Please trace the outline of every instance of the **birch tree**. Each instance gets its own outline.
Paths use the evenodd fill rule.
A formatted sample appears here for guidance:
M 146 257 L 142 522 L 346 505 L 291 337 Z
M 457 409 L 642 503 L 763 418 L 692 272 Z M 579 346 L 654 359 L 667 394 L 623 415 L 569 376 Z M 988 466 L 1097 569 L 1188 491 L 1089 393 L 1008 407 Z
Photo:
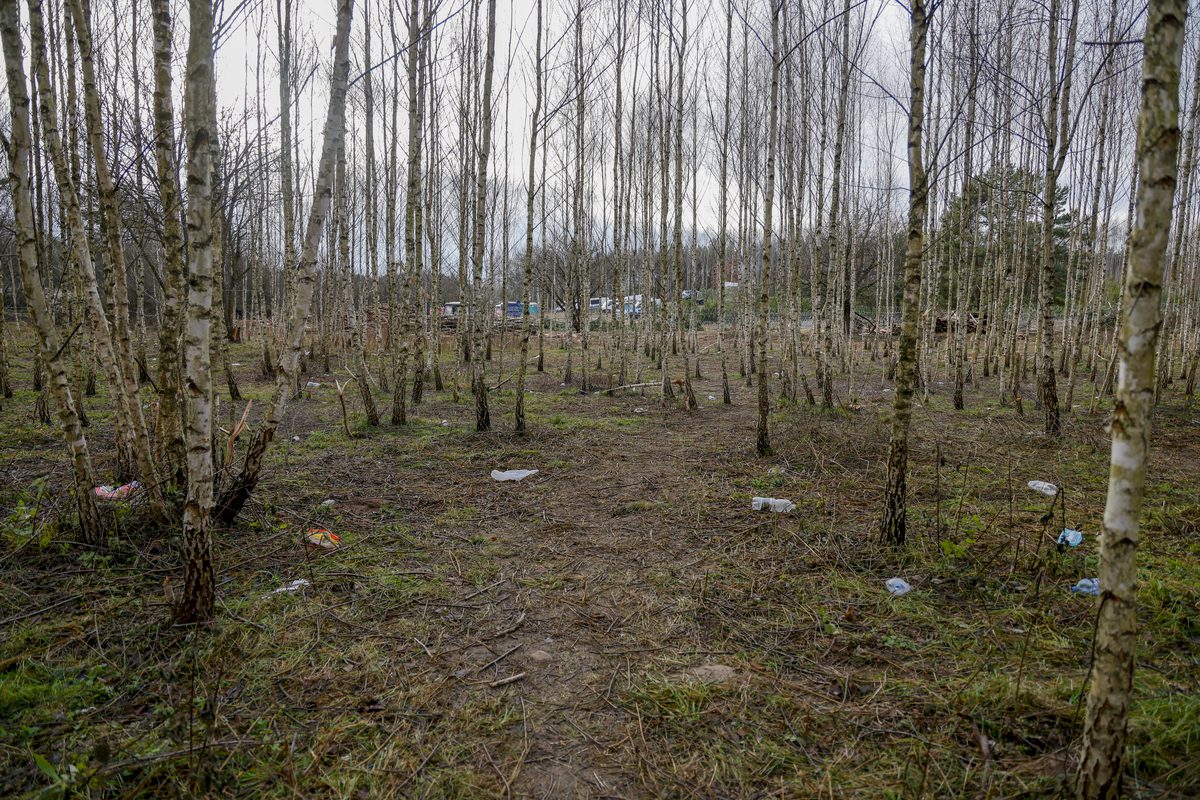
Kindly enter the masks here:
M 107 247 L 108 267 L 112 270 L 113 344 L 115 363 L 109 374 L 113 392 L 120 395 L 118 402 L 125 404 L 126 435 L 129 439 L 145 486 L 157 506 L 159 489 L 148 434 L 133 372 L 133 358 L 129 327 L 127 269 L 121 238 L 122 227 L 117 189 L 111 173 L 104 141 L 88 8 L 85 0 L 67 0 L 72 19 L 83 81 L 83 95 L 87 138 L 94 168 Z
M 1140 177 L 1137 187 L 1136 213 L 1123 285 L 1119 372 L 1110 430 L 1112 437 L 1109 481 L 1101 539 L 1099 579 L 1101 590 L 1093 651 L 1092 680 L 1088 695 L 1083 748 L 1077 775 L 1077 794 L 1083 800 L 1120 797 L 1124 749 L 1133 689 L 1133 675 L 1137 637 L 1136 598 L 1136 553 L 1140 536 L 1140 521 L 1156 391 L 1156 364 L 1159 333 L 1162 325 L 1162 293 L 1167 244 L 1170 235 L 1179 148 L 1179 88 L 1187 6 L 1186 0 L 1150 0 L 1144 42 L 1141 103 L 1138 118 L 1137 155 Z
M 906 487 L 909 426 L 916 381 L 916 359 L 922 262 L 924 247 L 924 223 L 928 199 L 928 190 L 923 151 L 924 108 L 927 40 L 929 25 L 925 0 L 913 0 L 910 7 L 910 89 L 908 123 L 909 208 L 902 305 L 902 315 L 890 440 L 886 468 L 885 506 L 881 526 L 881 536 L 884 541 L 896 545 L 904 544 L 906 535 Z
M 182 235 L 179 216 L 181 199 L 175 160 L 174 115 L 172 88 L 172 64 L 173 34 L 169 0 L 152 0 L 154 45 L 154 145 L 159 191 L 162 203 L 162 244 L 165 273 L 163 277 L 163 304 L 159 337 L 158 375 L 157 379 L 159 404 L 157 413 L 156 440 L 159 463 L 166 476 L 178 484 L 183 484 L 185 457 L 179 400 L 180 378 L 179 345 L 181 329 L 184 273 Z
M 772 219 L 775 183 L 775 166 L 778 135 L 779 81 L 780 68 L 779 19 L 783 1 L 771 2 L 771 57 L 770 72 L 771 78 L 768 123 L 768 138 L 764 192 L 763 221 L 762 266 L 759 281 L 759 292 L 757 330 L 757 347 L 758 412 L 756 435 L 756 449 L 759 456 L 769 456 L 772 451 L 769 432 L 769 417 L 770 403 L 767 366 L 770 276 L 773 240 Z
M 213 200 L 213 169 L 215 142 L 215 116 L 212 0 L 189 0 L 190 25 L 185 88 L 188 199 L 187 208 L 188 255 L 186 324 L 184 335 L 184 377 L 186 404 L 184 430 L 187 458 L 187 491 L 183 514 L 184 586 L 175 619 L 180 623 L 204 622 L 212 617 L 215 600 L 215 579 L 211 556 L 210 517 L 213 506 L 212 412 L 211 341 L 214 251 Z
M 1055 323 L 1053 314 L 1054 240 L 1055 209 L 1058 192 L 1058 178 L 1067 154 L 1070 132 L 1069 120 L 1071 80 L 1078 23 L 1079 0 L 1072 0 L 1071 15 L 1065 43 L 1063 78 L 1059 79 L 1059 26 L 1060 0 L 1050 0 L 1048 12 L 1047 68 L 1049 85 L 1045 121 L 1046 147 L 1042 201 L 1041 262 L 1038 296 L 1040 318 L 1039 329 L 1039 361 L 1038 366 L 1039 394 L 1044 414 L 1044 431 L 1047 436 L 1059 436 L 1061 432 L 1061 416 L 1059 410 L 1053 353 Z
M 530 303 L 533 261 L 535 200 L 537 191 L 536 180 L 536 165 L 538 136 L 541 119 L 543 84 L 542 64 L 543 8 L 542 0 L 536 0 L 536 42 L 534 60 L 535 86 L 534 106 L 532 111 L 529 144 L 529 159 L 526 192 L 526 215 L 525 248 L 523 263 L 522 304 L 522 328 L 521 347 L 517 371 L 515 409 L 515 430 L 520 433 L 525 431 L 524 397 L 530 334 Z M 507 317 L 507 300 L 504 298 L 505 313 Z M 617 127 L 621 123 L 618 117 Z
M 287 263 L 285 268 L 294 272 L 294 291 L 288 316 L 285 348 L 281 354 L 275 388 L 262 425 L 248 447 L 242 469 L 222 494 L 216 505 L 215 518 L 223 523 L 233 521 L 258 483 L 266 453 L 282 418 L 291 389 L 297 377 L 305 330 L 311 316 L 316 279 L 317 252 L 331 204 L 333 175 L 337 153 L 342 145 L 349 69 L 349 43 L 353 0 L 339 0 L 335 38 L 330 99 L 324 126 L 320 158 L 299 262 L 294 265 Z
M 8 181 L 13 203 L 15 233 L 17 238 L 17 257 L 27 306 L 38 336 L 38 352 L 41 365 L 48 373 L 63 439 L 71 455 L 81 541 L 97 546 L 103 543 L 104 530 L 93 492 L 94 480 L 90 453 L 71 391 L 61 343 L 47 304 L 38 265 L 32 196 L 29 183 L 30 151 L 29 100 L 20 33 L 19 4 L 14 1 L 0 3 L 0 35 L 4 52 L 10 109 L 11 126 L 8 145 Z
M 476 306 L 474 315 L 475 319 L 474 350 L 472 354 L 472 383 L 476 413 L 476 430 L 481 432 L 490 430 L 491 425 L 487 389 L 484 375 L 485 365 L 483 349 L 484 321 L 480 318 L 483 312 L 480 306 L 483 296 L 482 281 L 484 261 L 484 247 L 487 201 L 488 172 L 492 134 L 492 87 L 495 46 L 496 8 L 495 0 L 488 0 L 487 28 L 482 93 L 482 118 L 479 131 L 478 156 L 475 191 L 476 191 L 471 250 L 473 299 Z

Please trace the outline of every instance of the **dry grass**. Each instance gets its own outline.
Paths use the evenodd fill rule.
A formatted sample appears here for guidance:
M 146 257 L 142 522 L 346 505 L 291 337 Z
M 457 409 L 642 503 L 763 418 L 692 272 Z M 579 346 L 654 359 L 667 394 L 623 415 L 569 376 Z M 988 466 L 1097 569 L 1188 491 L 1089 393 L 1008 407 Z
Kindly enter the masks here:
M 532 375 L 528 436 L 510 434 L 511 386 L 493 394 L 494 433 L 474 434 L 469 397 L 429 391 L 409 427 L 369 429 L 351 404 L 355 440 L 346 441 L 332 388 L 292 404 L 263 485 L 236 526 L 216 532 L 222 614 L 202 631 L 171 628 L 166 613 L 178 567 L 171 532 L 148 529 L 129 511 L 105 553 L 89 553 L 67 543 L 64 460 L 50 430 L 32 422 L 27 360 L 17 365 L 18 396 L 3 405 L 3 549 L 0 553 L 0 795 L 295 797 L 1048 797 L 1064 793 L 1078 742 L 1094 605 L 1067 589 L 1096 570 L 1096 540 L 1106 477 L 1102 419 L 1073 416 L 1058 444 L 1035 436 L 1038 419 L 995 405 L 990 380 L 969 391 L 967 412 L 953 412 L 944 386 L 914 416 L 909 547 L 897 553 L 874 544 L 888 403 L 874 364 L 861 365 L 853 410 L 782 406 L 773 417 L 774 459 L 753 457 L 753 391 L 735 382 L 734 406 L 720 406 L 718 361 L 705 356 L 697 413 L 660 409 L 657 396 L 583 396 L 559 383 L 562 351 L 551 349 L 547 375 Z M 1159 413 L 1142 559 L 1142 631 L 1127 786 L 1131 797 L 1177 797 L 1200 792 L 1198 668 L 1200 420 L 1171 393 Z M 298 536 L 313 523 L 340 533 L 345 547 L 323 558 L 306 559 Z M 1066 506 L 1043 523 L 1048 502 L 1023 487 L 1033 477 L 1066 486 Z M 748 498 L 761 494 L 792 498 L 800 507 L 791 515 L 754 515 Z M 97 453 L 111 449 L 103 395 L 88 401 Z M 244 395 L 264 397 L 249 350 L 234 349 Z M 1063 520 L 1089 534 L 1080 550 L 1060 555 L 1051 543 Z M 536 467 L 542 471 L 519 484 L 494 484 L 487 473 L 495 468 Z M 705 683 L 687 670 L 710 663 L 734 668 L 732 679 Z M 895 599 L 882 586 L 893 574 L 907 577 L 916 591 Z M 270 595 L 272 589 L 301 576 L 313 585 L 302 594 Z M 225 401 L 220 419 L 238 416 L 242 406 Z

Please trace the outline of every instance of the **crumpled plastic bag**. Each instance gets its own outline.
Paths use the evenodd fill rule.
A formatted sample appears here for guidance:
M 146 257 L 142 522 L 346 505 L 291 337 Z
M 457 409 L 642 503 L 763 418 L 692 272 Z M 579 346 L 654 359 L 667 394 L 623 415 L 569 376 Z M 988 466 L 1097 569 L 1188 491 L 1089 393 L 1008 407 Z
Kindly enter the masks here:
M 137 481 L 133 481 L 124 485 L 117 487 L 106 485 L 95 487 L 94 492 L 97 499 L 103 501 L 119 501 L 126 500 L 139 493 L 142 489 L 142 485 Z
M 1067 528 L 1063 530 L 1057 540 L 1057 544 L 1061 547 L 1069 547 L 1073 548 L 1079 546 L 1082 542 L 1084 534 L 1080 531 Z
M 911 591 L 913 587 L 906 581 L 899 577 L 894 577 L 887 580 L 885 585 L 890 593 L 897 596 L 902 596 Z
M 311 585 L 307 579 L 302 578 L 294 580 L 289 583 L 279 587 L 263 596 L 265 598 L 275 594 L 291 593 L 299 591 Z
M 340 545 L 340 536 L 322 528 L 313 528 L 308 530 L 303 538 L 305 545 L 315 549 L 324 550 L 332 550 L 337 549 Z
M 1057 495 L 1058 491 L 1058 487 L 1051 483 L 1039 480 L 1031 480 L 1026 484 L 1029 488 L 1046 496 L 1053 497 Z
M 504 471 L 494 470 L 491 473 L 492 479 L 499 482 L 516 481 L 520 481 L 527 477 L 536 474 L 539 470 L 517 469 Z
M 789 500 L 780 498 L 754 497 L 752 500 L 752 509 L 756 511 L 769 511 L 777 513 L 788 513 L 796 509 L 796 504 Z

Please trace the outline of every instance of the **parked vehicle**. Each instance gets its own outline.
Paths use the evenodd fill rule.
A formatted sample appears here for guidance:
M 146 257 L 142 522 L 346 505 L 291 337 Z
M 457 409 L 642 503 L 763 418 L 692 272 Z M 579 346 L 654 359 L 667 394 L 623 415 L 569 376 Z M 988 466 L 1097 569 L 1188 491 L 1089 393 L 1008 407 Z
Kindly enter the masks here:
M 460 302 L 452 302 L 444 302 L 439 312 L 440 320 L 440 328 L 447 330 L 452 330 L 458 328 L 459 320 L 465 317 L 465 309 Z
M 505 318 L 511 320 L 523 318 L 523 305 L 521 301 L 517 300 L 511 300 L 503 304 L 496 304 L 494 307 L 494 318 L 498 320 Z M 536 302 L 529 303 L 529 312 L 531 316 L 540 316 L 540 305 Z

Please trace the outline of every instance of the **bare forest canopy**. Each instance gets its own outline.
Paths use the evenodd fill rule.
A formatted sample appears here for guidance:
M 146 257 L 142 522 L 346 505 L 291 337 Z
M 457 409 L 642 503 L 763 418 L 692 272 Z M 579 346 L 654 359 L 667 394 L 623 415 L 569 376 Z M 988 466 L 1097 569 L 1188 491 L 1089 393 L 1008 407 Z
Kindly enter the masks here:
M 713 291 L 720 275 L 752 283 L 758 277 L 770 60 L 767 5 L 547 3 L 544 13 L 542 151 L 535 175 L 535 290 L 562 305 L 570 295 L 665 294 L 674 282 L 652 255 L 672 238 L 649 207 L 675 188 L 661 168 L 663 148 L 682 135 L 684 287 Z M 1047 82 L 1045 38 L 1029 34 L 1046 24 L 1044 3 L 959 3 L 943 8 L 927 71 L 931 232 L 948 240 L 942 264 L 967 256 L 977 273 L 1000 262 L 1006 279 L 1018 279 L 1036 254 L 1047 135 L 1046 100 L 1053 89 L 1064 94 L 1053 302 L 1068 304 L 1076 257 L 1104 264 L 1103 277 L 1116 282 L 1128 211 L 1142 6 L 1127 2 L 1061 4 L 1057 12 L 1074 27 L 1073 57 Z M 780 166 L 775 177 L 783 210 L 773 235 L 788 246 L 794 266 L 771 280 L 784 293 L 794 276 L 809 306 L 814 263 L 821 260 L 838 181 L 836 223 L 847 238 L 834 285 L 845 307 L 894 309 L 905 202 L 906 29 L 901 8 L 892 2 L 846 4 L 797 3 L 781 19 Z M 311 194 L 328 83 L 333 7 L 307 1 L 291 4 L 287 50 L 291 137 L 280 136 L 281 8 L 269 1 L 219 5 L 216 25 L 218 182 L 224 248 L 218 271 L 226 328 L 239 316 L 274 316 L 284 295 L 280 155 L 290 147 L 298 215 Z M 409 134 L 406 8 L 362 1 L 355 7 L 346 144 L 351 285 L 358 304 L 386 294 L 384 263 L 406 263 L 399 211 L 386 220 L 389 200 L 403 211 Z M 421 283 L 430 297 L 461 300 L 473 208 L 463 197 L 478 149 L 479 56 L 473 52 L 485 20 L 469 3 L 433 3 L 420 11 L 422 181 L 432 212 L 424 235 Z M 161 314 L 162 213 L 154 166 L 152 9 L 149 0 L 95 0 L 93 30 L 106 153 L 111 160 L 131 261 L 130 300 L 154 319 Z M 485 229 L 485 279 L 490 294 L 517 282 L 524 236 L 535 27 L 533 3 L 499 4 L 492 166 Z M 51 63 L 67 147 L 80 150 L 81 95 L 67 103 L 68 17 L 53 0 L 47 3 Z M 48 155 L 38 147 L 43 162 L 39 224 L 46 237 L 47 277 L 61 291 L 68 252 Z M 977 310 L 1000 293 L 976 280 L 966 301 Z M 14 270 L 4 276 L 9 309 L 25 307 Z M 953 266 L 935 274 L 942 303 L 958 277 Z M 987 236 L 965 256 L 958 245 L 964 228 Z M 614 253 L 619 247 L 633 258 L 614 288 Z M 727 227 L 724 271 L 718 270 L 716 244 L 722 220 Z M 176 166 L 182 166 L 182 116 L 175 115 Z M 85 189 L 95 182 L 85 158 L 77 180 Z M 177 13 L 175 40 L 187 37 L 187 16 Z M 323 264 L 337 259 L 328 238 L 320 245 Z M 182 49 L 171 63 L 181 93 Z M 11 236 L 11 207 L 0 215 Z

